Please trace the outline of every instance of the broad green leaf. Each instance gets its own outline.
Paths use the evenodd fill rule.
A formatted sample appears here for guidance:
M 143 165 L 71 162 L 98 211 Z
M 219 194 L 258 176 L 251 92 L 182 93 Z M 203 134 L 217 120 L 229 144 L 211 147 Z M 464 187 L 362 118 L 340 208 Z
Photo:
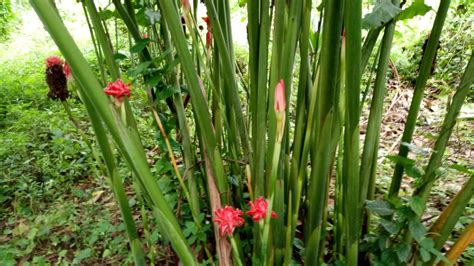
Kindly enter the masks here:
M 401 13 L 397 16 L 397 20 L 403 20 L 410 19 L 416 16 L 422 16 L 424 15 L 431 10 L 432 10 L 431 6 L 426 5 L 423 0 L 415 0 L 413 4 L 407 8 L 400 12 Z
M 421 258 L 423 262 L 426 262 L 430 260 L 431 256 L 430 254 L 426 249 L 422 248 L 421 247 L 420 252 Z
M 414 164 L 414 161 L 405 157 L 400 156 L 396 155 L 388 155 L 390 156 L 386 156 L 386 158 L 395 163 L 400 164 L 405 167 L 410 166 Z
M 458 164 L 452 164 L 454 165 L 450 165 L 449 168 L 451 168 L 463 173 L 468 174 L 474 174 L 474 171 L 469 169 L 462 165 Z
M 120 61 L 124 60 L 128 58 L 127 56 L 121 53 L 118 53 L 118 52 L 114 54 L 114 60 L 116 61 Z
M 108 9 L 103 10 L 99 11 L 99 16 L 100 16 L 102 20 L 106 20 L 111 18 L 114 17 L 119 17 L 115 11 L 112 11 Z
M 151 42 L 151 40 L 149 39 L 143 39 L 139 41 L 134 45 L 134 46 L 130 48 L 130 52 L 133 53 L 138 53 L 140 52 L 145 48 L 147 44 Z
M 391 215 L 393 214 L 393 210 L 391 206 L 388 202 L 381 200 L 374 200 L 372 201 L 366 201 L 366 208 L 372 212 L 374 214 L 381 216 L 386 216 Z
M 84 259 L 88 258 L 92 256 L 92 249 L 88 248 L 86 248 L 86 249 L 78 251 L 75 254 L 75 260 L 79 261 L 79 262 L 83 260 Z
M 381 0 L 375 4 L 373 11 L 365 16 L 362 22 L 363 28 L 368 29 L 373 29 L 383 25 L 395 17 L 401 12 L 400 8 L 392 4 L 391 0 Z
M 406 170 L 406 174 L 410 177 L 415 178 L 421 178 L 423 174 L 422 170 L 417 167 L 413 166 L 409 166 L 404 170 Z
M 420 247 L 421 247 L 427 250 L 432 251 L 434 247 L 434 242 L 432 238 L 426 237 L 428 238 L 424 238 L 420 241 L 419 242 Z
M 142 8 L 138 10 L 139 11 L 135 13 L 137 23 L 141 26 L 148 27 L 146 26 L 150 26 L 150 24 L 149 20 L 145 14 L 145 8 Z
M 150 61 L 146 61 L 148 62 L 143 62 L 139 64 L 134 68 L 129 70 L 128 74 L 132 77 L 135 77 L 144 73 L 148 68 L 152 62 Z
M 157 100 L 164 100 L 176 93 L 179 93 L 180 91 L 180 87 L 178 86 L 167 86 L 166 88 L 157 95 Z
M 400 225 L 393 222 L 385 219 L 381 219 L 380 222 L 380 223 L 385 230 L 389 233 L 393 235 L 399 232 L 401 228 Z
M 420 221 L 416 220 L 411 220 L 409 223 L 409 230 L 412 235 L 416 241 L 417 239 L 418 243 L 425 235 L 427 231 L 426 228 Z
M 422 215 L 425 208 L 425 205 L 423 201 L 420 197 L 416 196 L 409 199 L 408 203 L 411 209 L 419 216 L 421 216 Z
M 395 249 L 399 260 L 400 262 L 404 262 L 408 259 L 411 250 L 409 245 L 407 244 L 402 244 Z
M 164 78 L 163 77 L 162 75 L 156 75 L 151 78 L 146 80 L 146 84 L 150 86 L 151 87 L 155 87 L 159 82 L 160 81 Z

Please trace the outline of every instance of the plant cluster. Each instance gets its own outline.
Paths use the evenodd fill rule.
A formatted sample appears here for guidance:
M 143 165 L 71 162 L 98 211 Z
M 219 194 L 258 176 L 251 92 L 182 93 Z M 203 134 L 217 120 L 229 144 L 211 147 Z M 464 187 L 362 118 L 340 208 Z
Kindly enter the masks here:
M 249 51 L 247 80 L 236 62 L 233 41 L 232 28 L 229 0 L 204 0 L 206 32 L 199 31 L 199 2 L 158 0 L 152 1 L 112 0 L 112 5 L 100 10 L 92 0 L 82 0 L 99 64 L 99 75 L 93 70 L 80 51 L 51 1 L 29 0 L 69 65 L 74 79 L 69 79 L 90 120 L 97 146 L 89 144 L 90 154 L 107 181 L 119 208 L 135 265 L 158 263 L 164 259 L 163 247 L 169 243 L 176 256 L 165 260 L 191 265 L 202 263 L 270 265 L 288 265 L 295 263 L 318 265 L 324 263 L 354 265 L 371 263 L 392 265 L 454 263 L 472 239 L 474 228 L 472 221 L 447 252 L 442 249 L 473 194 L 474 180 L 471 175 L 460 191 L 433 223 L 423 223 L 423 217 L 432 189 L 439 177 L 438 171 L 458 114 L 474 81 L 474 60 L 471 54 L 450 104 L 427 164 L 417 176 L 412 197 L 399 196 L 402 178 L 414 168 L 408 157 L 419 110 L 450 4 L 450 0 L 441 0 L 421 62 L 398 154 L 394 156 L 395 170 L 386 194 L 376 194 L 377 162 L 389 59 L 397 22 L 425 14 L 431 9 L 423 0 L 416 0 L 403 8 L 398 0 L 377 2 L 372 11 L 362 18 L 362 0 L 323 0 L 318 10 L 312 0 L 267 0 L 240 2 L 246 8 Z M 109 33 L 112 21 L 131 42 L 128 54 L 118 53 L 119 41 L 114 45 Z M 373 92 L 369 95 L 362 92 L 362 75 L 374 72 Z M 370 114 L 364 134 L 360 130 L 361 110 L 365 107 Z M 148 112 L 140 112 L 133 103 L 134 95 L 141 95 Z M 248 204 L 252 208 L 246 212 L 255 222 L 247 227 L 241 209 Z M 318 11 L 319 27 L 315 28 L 311 22 L 313 10 Z M 147 129 L 136 120 L 145 114 L 150 122 Z M 130 204 L 130 186 L 139 206 Z M 375 62 L 370 71 L 365 67 L 374 53 Z M 146 140 L 150 127 L 156 136 Z M 364 97 L 370 97 L 370 105 L 364 107 Z M 88 135 L 80 133 L 82 140 L 88 143 Z M 153 143 L 159 148 L 151 150 L 147 143 Z M 124 81 L 132 80 L 133 90 Z M 130 174 L 132 178 L 126 182 L 123 177 Z M 152 235 L 158 229 L 159 239 Z M 67 114 L 67 101 L 62 101 Z

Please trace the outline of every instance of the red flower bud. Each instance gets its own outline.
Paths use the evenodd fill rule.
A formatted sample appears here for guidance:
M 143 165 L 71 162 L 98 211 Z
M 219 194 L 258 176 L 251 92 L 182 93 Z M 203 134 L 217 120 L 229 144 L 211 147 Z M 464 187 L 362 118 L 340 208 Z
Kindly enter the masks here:
M 203 22 L 204 20 L 207 25 L 206 42 L 206 47 L 209 48 L 212 44 L 212 37 L 211 26 L 211 22 L 209 17 L 203 17 L 202 16 Z
M 235 209 L 230 206 L 226 206 L 223 208 L 217 209 L 214 214 L 215 217 L 213 221 L 217 223 L 219 227 L 220 235 L 223 236 L 228 235 L 232 235 L 235 228 L 243 225 L 245 221 L 241 216 L 243 212 L 239 209 Z

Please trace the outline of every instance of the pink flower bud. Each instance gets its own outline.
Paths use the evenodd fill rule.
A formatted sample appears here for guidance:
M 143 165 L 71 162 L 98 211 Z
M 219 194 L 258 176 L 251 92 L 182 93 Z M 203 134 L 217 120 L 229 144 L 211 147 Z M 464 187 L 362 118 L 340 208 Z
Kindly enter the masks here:
M 181 0 L 181 3 L 184 10 L 189 11 L 191 7 L 190 6 L 189 0 Z
M 285 88 L 284 81 L 282 80 L 280 80 L 276 86 L 275 91 L 275 95 L 274 104 L 275 112 L 279 113 L 285 111 L 286 105 Z

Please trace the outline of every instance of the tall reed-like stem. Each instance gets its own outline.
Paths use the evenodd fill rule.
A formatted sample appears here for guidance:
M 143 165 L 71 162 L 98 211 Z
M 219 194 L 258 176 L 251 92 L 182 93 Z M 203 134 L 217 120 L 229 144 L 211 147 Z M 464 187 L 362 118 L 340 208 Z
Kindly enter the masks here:
M 155 207 L 155 213 L 162 233 L 171 243 L 175 250 L 186 264 L 192 265 L 196 264 L 196 260 L 187 243 L 176 219 L 160 189 L 154 179 L 150 171 L 139 137 L 133 133 L 123 124 L 121 119 L 114 109 L 104 93 L 93 72 L 58 15 L 55 11 L 50 1 L 31 0 L 30 2 L 51 36 L 74 71 L 75 76 L 81 85 L 81 96 L 86 97 L 103 121 L 125 159 L 128 165 L 136 175 Z
M 426 48 L 422 58 L 419 74 L 417 78 L 412 100 L 405 126 L 398 155 L 401 157 L 407 157 L 409 150 L 408 146 L 411 142 L 415 127 L 418 114 L 420 108 L 424 90 L 431 71 L 431 67 L 439 44 L 439 40 L 446 16 L 449 8 L 450 0 L 441 0 Z M 389 191 L 389 197 L 397 197 L 399 191 L 404 170 L 403 164 L 397 162 L 395 169 Z

